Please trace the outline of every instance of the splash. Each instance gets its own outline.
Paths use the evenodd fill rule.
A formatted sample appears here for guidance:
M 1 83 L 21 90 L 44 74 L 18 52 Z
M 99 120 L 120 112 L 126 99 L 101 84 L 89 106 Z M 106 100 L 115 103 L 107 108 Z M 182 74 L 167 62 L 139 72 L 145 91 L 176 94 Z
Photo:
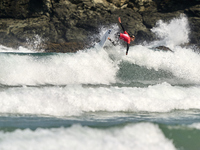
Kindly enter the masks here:
M 36 35 L 32 38 L 26 38 L 26 42 L 24 46 L 20 46 L 17 48 L 5 47 L 7 46 L 0 45 L 0 52 L 4 52 L 4 53 L 6 52 L 11 53 L 9 52 L 14 53 L 33 53 L 44 52 L 45 40 L 38 35 Z
M 6 53 L 31 53 L 35 52 L 27 48 L 20 46 L 20 47 L 16 49 L 14 48 L 8 47 L 1 45 L 0 46 L 0 54 L 1 52 Z
M 189 41 L 189 36 L 190 30 L 188 20 L 186 16 L 185 15 L 181 15 L 179 18 L 175 18 L 173 19 L 169 22 L 165 22 L 161 20 L 160 20 L 156 23 L 156 27 L 152 28 L 152 30 L 151 31 L 156 34 L 156 36 L 161 40 L 153 42 L 154 45 L 157 46 L 163 45 L 168 47 L 173 48 L 182 44 L 188 43 Z
M 30 38 L 26 38 L 26 44 L 27 48 L 33 51 L 44 51 L 44 46 L 45 40 L 38 35 L 33 36 L 35 37 Z

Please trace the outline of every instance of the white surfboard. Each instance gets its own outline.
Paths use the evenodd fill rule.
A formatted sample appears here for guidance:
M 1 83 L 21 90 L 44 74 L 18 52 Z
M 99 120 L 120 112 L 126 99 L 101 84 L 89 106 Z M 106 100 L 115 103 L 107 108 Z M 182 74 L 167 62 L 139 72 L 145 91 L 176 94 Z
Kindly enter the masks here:
M 98 47 L 99 49 L 103 48 L 104 45 L 106 41 L 111 33 L 112 30 L 110 29 L 107 31 L 106 32 L 101 39 L 102 40 L 98 43 Z

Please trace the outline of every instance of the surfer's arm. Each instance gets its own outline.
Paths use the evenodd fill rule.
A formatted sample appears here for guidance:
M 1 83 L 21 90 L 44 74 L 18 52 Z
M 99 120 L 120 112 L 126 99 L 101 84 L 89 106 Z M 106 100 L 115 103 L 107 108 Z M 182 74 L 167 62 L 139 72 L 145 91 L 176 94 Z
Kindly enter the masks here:
M 127 46 L 126 55 L 128 55 L 129 45 L 127 42 Z
M 121 22 L 121 18 L 119 17 L 118 19 L 121 26 L 123 30 L 124 33 L 125 31 L 125 30 Z
M 124 33 L 125 31 L 125 30 L 121 22 L 120 24 L 123 30 Z

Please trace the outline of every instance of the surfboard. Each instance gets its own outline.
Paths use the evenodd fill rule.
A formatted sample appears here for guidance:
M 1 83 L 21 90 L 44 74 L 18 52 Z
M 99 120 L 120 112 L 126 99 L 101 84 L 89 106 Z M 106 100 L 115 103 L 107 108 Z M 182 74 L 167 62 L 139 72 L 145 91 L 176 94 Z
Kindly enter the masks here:
M 106 32 L 101 39 L 101 40 L 98 44 L 99 49 L 100 48 L 103 48 L 105 44 L 106 41 L 111 33 L 112 30 L 110 29 L 106 31 Z

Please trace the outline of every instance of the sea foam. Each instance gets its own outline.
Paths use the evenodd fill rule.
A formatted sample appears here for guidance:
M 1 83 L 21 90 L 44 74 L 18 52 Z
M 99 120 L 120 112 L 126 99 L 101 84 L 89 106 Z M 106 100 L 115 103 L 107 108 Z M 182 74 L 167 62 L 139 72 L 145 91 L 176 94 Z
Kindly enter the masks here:
M 200 93 L 200 87 L 194 87 L 186 88 L 172 85 L 165 83 L 144 88 L 120 87 L 112 87 L 108 88 L 104 87 L 97 88 L 93 87 L 85 87 L 74 85 L 63 87 L 44 87 L 40 88 L 34 87 L 28 87 L 10 88 L 6 90 L 2 90 L 0 93 L 0 104 L 1 108 L 0 113 L 27 114 L 45 115 L 54 116 L 79 116 L 86 112 L 97 112 L 101 111 L 110 112 L 141 112 L 145 111 L 150 112 L 171 112 L 169 111 L 180 109 L 180 110 L 199 109 L 200 107 L 199 97 Z
M 170 140 L 166 138 L 158 126 L 151 123 L 138 123 L 136 124 L 131 124 L 124 127 L 115 127 L 111 129 L 100 129 L 85 127 L 78 125 L 74 125 L 68 128 L 46 129 L 39 129 L 32 131 L 28 129 L 24 130 L 17 130 L 13 132 L 0 132 L 0 138 L 1 136 L 0 145 L 0 149 L 8 150 L 12 149 L 19 150 L 29 150 L 36 149 L 40 150 L 47 149 L 51 150 L 64 149 L 75 149 L 100 150 L 104 149 L 111 150 L 115 149 L 118 150 L 124 149 L 125 150 L 133 150 L 131 149 L 139 150 L 143 149 L 144 150 L 174 150 L 176 149 L 173 144 Z

